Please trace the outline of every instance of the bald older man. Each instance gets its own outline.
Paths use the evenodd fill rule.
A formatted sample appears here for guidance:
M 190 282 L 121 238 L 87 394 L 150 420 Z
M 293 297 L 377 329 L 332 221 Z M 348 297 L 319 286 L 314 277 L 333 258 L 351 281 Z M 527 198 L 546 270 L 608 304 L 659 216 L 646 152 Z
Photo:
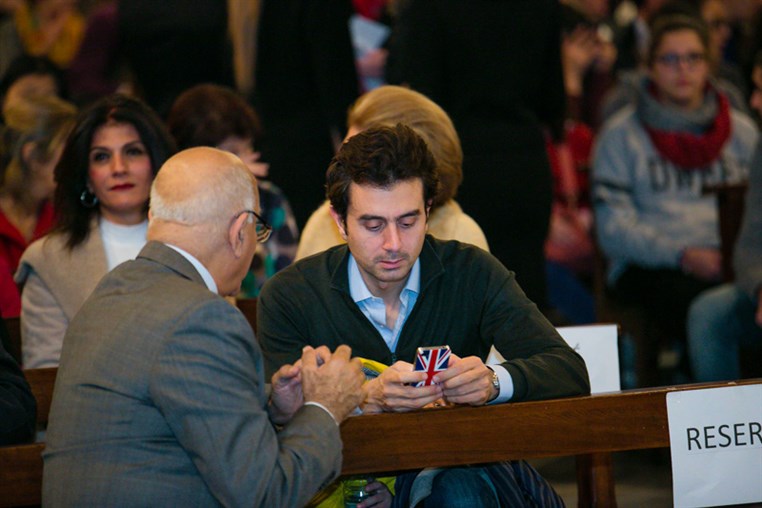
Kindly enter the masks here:
M 195 148 L 178 154 L 165 162 L 152 187 L 147 244 L 136 260 L 122 264 L 105 277 L 71 323 L 65 338 L 51 412 L 44 459 L 43 504 L 51 506 L 300 506 L 340 472 L 341 444 L 338 425 L 361 400 L 362 369 L 345 345 L 332 353 L 326 348 L 306 348 L 300 360 L 279 370 L 273 377 L 271 393 L 266 395 L 260 349 L 245 318 L 219 295 L 235 295 L 258 244 L 269 231 L 258 215 L 256 183 L 239 158 L 212 148 Z

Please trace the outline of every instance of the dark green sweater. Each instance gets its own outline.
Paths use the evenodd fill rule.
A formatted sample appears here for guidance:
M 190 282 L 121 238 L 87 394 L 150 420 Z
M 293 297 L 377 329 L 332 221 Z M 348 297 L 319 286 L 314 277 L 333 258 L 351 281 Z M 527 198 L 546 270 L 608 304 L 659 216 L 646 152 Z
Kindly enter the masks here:
M 479 248 L 454 241 L 439 241 L 427 235 L 421 254 L 421 282 L 419 296 L 401 331 L 396 351 L 392 353 L 381 336 L 351 298 L 348 279 L 348 248 L 342 245 L 302 260 L 275 275 L 263 288 L 257 307 L 258 338 L 264 353 L 268 377 L 283 364 L 296 362 L 304 345 L 326 345 L 332 350 L 342 344 L 350 345 L 354 355 L 392 365 L 397 359 L 413 363 L 417 347 L 446 344 L 460 357 L 477 356 L 485 360 L 493 344 L 507 360 L 503 365 L 511 375 L 514 385 L 513 401 L 545 399 L 589 393 L 589 381 L 584 361 L 565 342 L 518 286 L 513 275 L 495 258 Z

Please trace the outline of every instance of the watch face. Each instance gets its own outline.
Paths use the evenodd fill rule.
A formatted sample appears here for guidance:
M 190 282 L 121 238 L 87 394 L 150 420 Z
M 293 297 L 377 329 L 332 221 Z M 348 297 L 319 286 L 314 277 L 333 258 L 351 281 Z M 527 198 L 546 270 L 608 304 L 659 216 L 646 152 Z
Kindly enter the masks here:
M 496 372 L 492 369 L 490 369 L 492 372 L 492 385 L 495 389 L 496 393 L 497 392 L 495 396 L 491 398 L 488 402 L 498 397 L 500 392 L 500 385 L 499 378 Z

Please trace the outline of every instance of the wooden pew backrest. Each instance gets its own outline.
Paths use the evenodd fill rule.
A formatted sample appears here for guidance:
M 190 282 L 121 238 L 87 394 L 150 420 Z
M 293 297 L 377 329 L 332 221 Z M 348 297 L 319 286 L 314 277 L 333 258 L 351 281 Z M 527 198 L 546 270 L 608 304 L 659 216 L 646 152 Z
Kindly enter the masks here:
M 593 506 L 616 506 L 609 459 L 604 454 L 616 451 L 669 447 L 666 394 L 674 391 L 762 383 L 762 378 L 734 382 L 700 384 L 627 391 L 572 398 L 477 407 L 462 407 L 426 410 L 408 413 L 367 415 L 348 418 L 341 426 L 343 445 L 343 474 L 383 473 L 428 467 L 458 465 L 553 456 L 583 455 L 577 466 L 583 470 L 578 479 L 580 501 L 587 500 Z M 0 448 L 0 507 L 41 503 L 43 443 Z M 28 377 L 35 395 L 52 394 L 56 369 L 35 369 Z M 49 400 L 41 403 L 45 422 Z
M 52 367 L 50 368 L 30 369 L 24 370 L 24 374 L 31 388 L 33 394 L 37 402 L 37 420 L 38 426 L 47 426 L 50 408 L 58 368 Z
M 246 318 L 249 322 L 250 325 L 256 334 L 256 322 L 257 302 L 257 298 L 242 298 L 240 299 L 236 299 L 236 305 Z

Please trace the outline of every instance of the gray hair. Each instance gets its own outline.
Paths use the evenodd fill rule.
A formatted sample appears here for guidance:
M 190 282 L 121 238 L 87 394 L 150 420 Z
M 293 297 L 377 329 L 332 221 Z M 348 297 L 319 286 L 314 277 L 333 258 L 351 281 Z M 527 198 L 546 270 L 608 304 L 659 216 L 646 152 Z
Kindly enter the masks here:
M 153 219 L 168 221 L 191 226 L 212 223 L 221 227 L 227 228 L 231 219 L 238 213 L 244 210 L 253 210 L 256 204 L 257 199 L 255 187 L 252 182 L 253 178 L 248 171 L 233 170 L 229 167 L 220 169 L 201 191 L 197 193 L 175 193 L 171 196 L 162 196 L 160 186 L 152 185 L 150 196 L 150 208 Z

